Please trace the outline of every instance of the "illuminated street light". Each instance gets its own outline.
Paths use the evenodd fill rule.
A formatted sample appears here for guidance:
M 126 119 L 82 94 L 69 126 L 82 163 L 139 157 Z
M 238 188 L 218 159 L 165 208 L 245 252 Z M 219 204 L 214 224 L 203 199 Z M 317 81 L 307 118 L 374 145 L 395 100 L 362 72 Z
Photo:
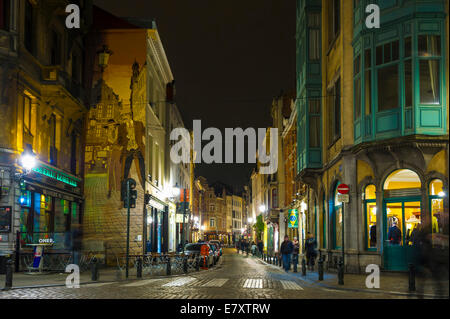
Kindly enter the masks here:
M 198 220 L 199 220 L 197 216 L 194 217 L 194 222 L 198 222 Z
M 21 159 L 21 163 L 24 168 L 29 171 L 33 169 L 36 165 L 36 160 L 34 156 L 30 154 L 24 154 Z
M 153 219 L 150 215 L 148 218 L 147 216 L 147 224 L 152 224 L 153 223 Z
M 442 191 L 438 193 L 438 196 L 441 197 L 445 197 L 446 195 L 446 193 Z
M 248 223 L 251 224 L 253 222 L 253 218 L 249 217 L 248 219 Z
M 203 231 L 205 230 L 205 226 L 203 224 L 201 227 L 202 232 Z
M 261 213 L 262 212 L 265 212 L 266 210 L 266 206 L 264 205 L 260 205 L 259 209 Z

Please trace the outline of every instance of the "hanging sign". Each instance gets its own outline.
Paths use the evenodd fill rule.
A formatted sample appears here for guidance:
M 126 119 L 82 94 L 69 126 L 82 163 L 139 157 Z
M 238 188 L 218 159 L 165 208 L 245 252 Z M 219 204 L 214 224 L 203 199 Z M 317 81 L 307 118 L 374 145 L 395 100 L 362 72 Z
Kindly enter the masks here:
M 298 210 L 296 209 L 290 209 L 289 212 L 289 221 L 288 228 L 298 228 Z

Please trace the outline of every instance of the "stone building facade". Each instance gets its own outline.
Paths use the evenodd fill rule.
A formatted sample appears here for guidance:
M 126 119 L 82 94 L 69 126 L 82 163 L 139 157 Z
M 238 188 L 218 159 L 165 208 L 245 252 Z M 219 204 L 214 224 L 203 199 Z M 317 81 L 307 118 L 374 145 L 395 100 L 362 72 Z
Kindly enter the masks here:
M 0 179 L 1 190 L 0 201 L 1 218 L 0 233 L 0 250 L 8 252 L 31 253 L 34 244 L 49 243 L 46 249 L 69 253 L 73 247 L 69 235 L 76 224 L 80 224 L 83 214 L 84 144 L 85 117 L 88 109 L 85 82 L 84 59 L 89 53 L 84 46 L 83 35 L 89 26 L 91 5 L 87 0 L 80 8 L 86 17 L 81 29 L 68 31 L 65 26 L 65 1 L 1 0 L 2 16 L 0 26 L 0 118 L 2 125 L 0 132 Z M 34 163 L 29 161 L 30 157 L 35 158 Z M 19 267 L 25 264 L 16 263 Z

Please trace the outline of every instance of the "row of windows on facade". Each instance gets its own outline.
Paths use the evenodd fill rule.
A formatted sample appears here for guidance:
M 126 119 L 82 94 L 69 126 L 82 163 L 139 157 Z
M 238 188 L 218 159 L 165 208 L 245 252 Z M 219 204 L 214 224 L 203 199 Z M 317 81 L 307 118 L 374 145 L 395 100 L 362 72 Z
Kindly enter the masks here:
M 37 23 L 37 11 L 33 6 L 30 1 L 26 0 L 25 3 L 25 9 L 23 37 L 23 43 L 28 52 L 34 56 L 38 55 L 37 48 L 38 41 L 37 37 L 38 31 L 41 34 L 47 34 L 48 47 L 49 47 L 48 63 L 55 66 L 63 64 L 63 58 L 68 44 L 63 45 L 67 39 L 54 27 L 45 32 L 40 32 Z M 15 15 L 14 11 L 16 7 L 12 5 L 12 0 L 0 0 L 0 30 L 9 31 L 11 23 L 13 21 L 11 17 Z M 78 56 L 74 51 L 72 54 L 72 79 L 78 82 L 81 82 L 84 60 L 82 56 Z
M 43 134 L 43 130 L 37 128 L 37 120 L 38 108 L 37 104 L 33 103 L 33 98 L 26 93 L 24 93 L 22 103 L 23 104 L 22 111 L 23 135 L 25 141 L 24 144 L 33 144 L 33 140 L 37 137 L 38 134 Z M 62 119 L 54 114 L 50 114 L 48 121 L 48 134 L 49 138 L 48 153 L 48 162 L 54 166 L 58 166 L 58 153 L 61 148 L 62 128 Z M 77 174 L 77 149 L 79 141 L 79 137 L 77 133 L 73 131 L 70 138 L 71 147 L 70 160 L 70 170 L 72 174 Z
M 416 56 L 412 52 L 412 38 L 408 37 L 403 40 L 404 49 L 400 55 L 399 40 L 377 46 L 375 50 L 376 54 L 373 61 L 371 48 L 365 50 L 364 59 L 359 55 L 355 58 L 354 67 L 355 81 L 354 85 L 355 99 L 355 119 L 359 119 L 361 115 L 363 93 L 365 116 L 369 116 L 373 113 L 374 101 L 378 101 L 377 106 L 377 112 L 391 111 L 403 105 L 405 109 L 412 107 L 415 93 L 413 82 L 415 76 L 419 79 L 419 104 L 435 106 L 441 104 L 441 37 L 437 35 L 419 35 L 417 39 L 418 50 Z M 341 85 L 339 77 L 327 92 L 328 97 L 327 101 L 329 113 L 328 120 L 328 140 L 331 145 L 341 137 Z M 308 109 L 310 117 L 309 132 L 309 148 L 320 148 L 320 134 L 321 130 L 320 115 L 320 99 L 308 99 Z M 414 73 L 413 61 L 413 55 L 418 57 L 419 71 Z M 404 99 L 402 99 L 402 92 L 400 88 L 403 82 Z M 364 68 L 364 77 L 361 71 L 361 64 Z M 400 70 L 403 70 L 403 76 L 400 78 Z M 373 81 L 374 74 L 377 80 Z M 302 147 L 304 141 L 300 140 Z

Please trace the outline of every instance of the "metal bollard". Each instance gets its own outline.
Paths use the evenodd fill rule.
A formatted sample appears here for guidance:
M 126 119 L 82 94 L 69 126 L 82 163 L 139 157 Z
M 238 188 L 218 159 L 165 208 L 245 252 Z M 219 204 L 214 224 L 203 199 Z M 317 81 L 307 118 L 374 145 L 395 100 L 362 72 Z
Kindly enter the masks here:
M 98 281 L 99 277 L 98 266 L 98 261 L 96 257 L 94 257 L 92 261 L 91 268 L 91 280 L 94 281 Z
M 324 271 L 323 264 L 324 260 L 323 262 L 323 258 L 321 255 L 318 262 L 318 269 L 319 281 L 322 281 L 323 279 Z
M 415 282 L 415 276 L 416 276 L 415 272 L 415 268 L 413 264 L 411 263 L 408 264 L 409 282 L 409 291 L 411 292 L 416 291 Z
M 200 257 L 198 254 L 196 257 L 196 271 L 199 271 L 200 269 Z
M 138 257 L 137 262 L 137 278 L 141 279 L 142 277 L 142 271 L 143 263 L 141 257 Z
M 344 285 L 344 266 L 342 258 L 341 258 L 338 263 L 338 284 L 340 285 Z
M 302 258 L 302 276 L 306 276 L 306 262 L 305 258 Z
M 294 255 L 293 262 L 293 272 L 296 273 L 298 272 L 297 268 L 298 260 L 298 255 Z
M 186 256 L 183 256 L 183 270 L 186 275 L 188 272 L 188 264 L 187 260 L 188 261 Z
M 8 290 L 12 288 L 13 278 L 13 268 L 14 262 L 12 259 L 8 259 L 6 262 L 6 273 L 5 282 L 5 286 L 3 290 Z
M 171 260 L 169 256 L 167 259 L 167 262 L 166 275 L 170 276 L 171 274 Z

